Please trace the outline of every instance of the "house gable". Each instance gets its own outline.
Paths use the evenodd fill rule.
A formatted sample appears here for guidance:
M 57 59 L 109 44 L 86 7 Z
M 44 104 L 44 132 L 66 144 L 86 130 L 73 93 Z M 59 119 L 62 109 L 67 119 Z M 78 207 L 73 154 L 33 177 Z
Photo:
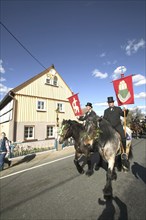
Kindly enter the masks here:
M 20 95 L 29 96 L 46 98 L 62 100 L 67 101 L 67 98 L 72 95 L 72 92 L 68 86 L 64 81 L 56 70 L 52 67 L 51 67 L 46 70 L 32 78 L 15 88 L 11 91 L 16 95 Z M 55 83 L 48 83 L 49 80 L 54 80 Z M 51 75 L 51 72 L 52 70 L 56 73 L 53 75 Z

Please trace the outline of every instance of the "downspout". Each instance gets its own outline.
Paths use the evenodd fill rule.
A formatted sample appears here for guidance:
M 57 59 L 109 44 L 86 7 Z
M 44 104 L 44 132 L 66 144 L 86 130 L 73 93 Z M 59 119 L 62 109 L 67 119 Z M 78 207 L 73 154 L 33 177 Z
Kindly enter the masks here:
M 15 94 L 10 91 L 8 95 L 13 99 L 13 103 L 12 118 L 12 132 L 11 130 L 12 134 L 12 141 L 15 142 L 16 140 L 16 122 L 15 124 L 16 116 L 16 100 L 14 96 Z

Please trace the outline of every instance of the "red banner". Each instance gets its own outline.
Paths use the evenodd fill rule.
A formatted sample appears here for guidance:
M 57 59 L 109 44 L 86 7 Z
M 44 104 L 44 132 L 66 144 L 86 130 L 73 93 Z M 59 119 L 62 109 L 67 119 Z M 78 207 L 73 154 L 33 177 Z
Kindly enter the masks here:
M 82 115 L 82 111 L 80 106 L 80 102 L 78 96 L 78 94 L 76 94 L 68 98 L 74 112 L 75 116 L 79 116 Z
M 114 89 L 116 94 L 118 105 L 119 106 L 125 104 L 134 104 L 134 94 L 133 90 L 132 75 L 130 76 L 120 78 L 122 79 L 114 80 L 113 83 Z

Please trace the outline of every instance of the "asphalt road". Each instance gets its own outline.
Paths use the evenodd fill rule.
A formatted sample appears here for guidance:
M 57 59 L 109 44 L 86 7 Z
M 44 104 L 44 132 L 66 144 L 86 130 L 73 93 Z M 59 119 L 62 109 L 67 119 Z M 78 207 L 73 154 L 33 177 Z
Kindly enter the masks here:
M 52 220 L 146 220 L 146 213 L 145 209 L 146 205 L 146 139 L 141 139 L 137 140 L 133 139 L 133 154 L 134 156 L 131 162 L 131 169 L 128 173 L 118 172 L 118 179 L 113 182 L 113 198 L 109 200 L 105 200 L 103 197 L 102 190 L 104 187 L 106 175 L 104 170 L 95 171 L 91 177 L 87 177 L 84 173 L 83 175 L 78 174 L 73 162 L 73 158 L 74 149 L 71 147 L 61 151 L 62 152 L 52 152 L 39 155 L 33 155 L 13 161 L 12 167 L 1 172 L 0 181 L 0 220 Z

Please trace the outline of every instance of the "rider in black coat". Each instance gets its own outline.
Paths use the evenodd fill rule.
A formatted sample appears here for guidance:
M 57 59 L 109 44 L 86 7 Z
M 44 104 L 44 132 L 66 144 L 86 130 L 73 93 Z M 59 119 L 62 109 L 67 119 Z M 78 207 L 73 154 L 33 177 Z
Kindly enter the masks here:
M 114 106 L 114 102 L 113 97 L 108 97 L 108 101 L 107 101 L 109 105 L 109 109 L 108 107 L 104 112 L 104 116 L 103 117 L 108 121 L 109 121 L 113 128 L 120 134 L 123 147 L 124 151 L 124 159 L 127 159 L 126 150 L 126 136 L 124 131 L 123 126 L 121 123 L 121 119 L 120 118 L 121 116 L 124 117 L 124 113 L 125 110 L 125 116 L 127 116 L 129 111 L 130 110 L 126 109 L 128 110 L 124 109 L 124 112 L 120 107 L 116 106 Z
M 93 121 L 96 126 L 97 126 L 97 114 L 92 110 L 93 106 L 92 108 L 92 103 L 88 102 L 87 103 L 86 105 L 87 111 L 84 115 L 79 117 L 78 120 L 83 121 L 85 122 L 85 126 L 86 128 L 86 124 L 88 127 L 87 122 L 88 124 L 88 119 L 89 121 Z

